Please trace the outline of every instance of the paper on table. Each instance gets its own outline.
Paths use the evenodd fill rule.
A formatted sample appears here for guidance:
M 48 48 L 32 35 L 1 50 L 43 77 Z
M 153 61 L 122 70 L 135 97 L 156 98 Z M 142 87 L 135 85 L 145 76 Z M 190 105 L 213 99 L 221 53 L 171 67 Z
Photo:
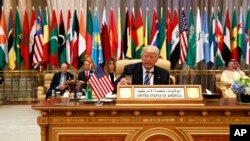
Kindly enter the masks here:
M 206 89 L 206 94 L 211 95 L 212 95 L 212 92 L 210 90 Z
M 116 98 L 116 94 L 114 94 L 111 92 L 107 94 L 106 97 L 106 98 L 110 99 L 109 98 L 113 99 Z

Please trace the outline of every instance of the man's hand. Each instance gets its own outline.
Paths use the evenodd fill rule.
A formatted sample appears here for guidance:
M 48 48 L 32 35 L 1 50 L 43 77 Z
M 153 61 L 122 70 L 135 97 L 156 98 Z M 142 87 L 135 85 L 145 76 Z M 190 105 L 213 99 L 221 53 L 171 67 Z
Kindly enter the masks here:
M 59 88 L 60 92 L 61 91 L 67 88 L 69 86 L 65 85 L 60 85 Z
M 121 85 L 128 85 L 127 80 L 124 78 L 122 78 L 119 83 Z

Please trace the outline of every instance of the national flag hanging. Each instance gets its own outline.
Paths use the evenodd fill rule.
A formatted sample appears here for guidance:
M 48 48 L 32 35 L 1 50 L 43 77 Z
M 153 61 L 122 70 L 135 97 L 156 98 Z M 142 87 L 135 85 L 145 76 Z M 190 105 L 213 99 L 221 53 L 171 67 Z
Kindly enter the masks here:
M 151 34 L 150 27 L 151 29 L 149 15 L 149 10 L 147 6 L 146 17 L 145 23 L 146 21 L 145 25 L 144 40 L 144 45 L 146 46 L 150 44 L 149 42 L 150 40 L 150 32 Z
M 241 56 L 241 60 L 245 60 L 246 58 L 246 52 L 247 46 L 246 48 L 247 44 L 246 41 L 247 43 L 247 36 L 245 32 L 246 28 L 245 18 L 245 14 L 246 13 L 242 12 L 242 28 L 243 32 L 242 30 L 243 34 L 242 39 L 243 37 L 242 42 Z
M 99 28 L 98 19 L 97 12 L 97 8 L 95 8 L 95 11 L 93 25 L 93 34 L 92 49 L 91 58 L 93 61 L 95 66 L 98 66 L 99 64 L 103 64 L 104 62 L 102 49 L 100 35 Z
M 21 38 L 21 31 L 22 33 L 21 28 L 20 19 L 18 10 L 18 6 L 16 9 L 15 22 L 14 37 L 14 46 L 16 54 L 16 61 L 19 68 L 21 64 L 20 48 Z
M 43 19 L 44 23 L 43 21 L 43 55 L 42 62 L 45 68 L 46 68 L 47 64 L 47 62 L 49 61 L 49 57 L 50 51 L 49 53 L 50 48 L 49 43 L 50 38 L 49 35 L 50 37 L 49 33 L 48 16 L 48 11 L 46 6 L 45 9 Z
M 83 9 L 81 9 L 80 15 L 80 19 L 79 34 L 79 39 L 78 52 L 78 56 L 79 66 L 82 66 L 84 61 L 84 53 L 86 49 L 86 35 L 84 22 Z
M 53 9 L 52 14 L 50 32 L 51 30 L 50 41 L 50 63 L 56 67 L 58 67 L 58 35 L 57 20 L 56 16 L 55 9 Z
M 246 54 L 246 64 L 248 64 L 249 66 L 250 62 L 250 8 L 248 7 L 247 15 L 246 24 L 246 29 L 247 39 Z
M 242 40 L 244 40 L 243 29 L 243 18 L 242 5 L 240 8 L 240 17 L 238 25 L 237 29 L 238 27 L 237 41 L 238 55 L 238 61 L 240 62 L 242 59 L 242 54 L 244 45 L 244 41 Z
M 225 23 L 224 28 L 224 36 L 223 49 L 222 56 L 224 61 L 226 65 L 226 67 L 231 59 L 231 51 L 230 36 L 230 20 L 228 10 L 227 8 Z
M 36 30 L 35 41 L 34 52 L 33 59 L 33 63 L 34 65 L 38 65 L 42 60 L 43 54 L 43 26 L 41 14 L 40 7 L 39 10 L 37 12 Z
M 74 12 L 73 21 L 72 29 L 73 33 L 73 48 L 72 52 L 73 50 L 72 54 L 73 58 L 72 56 L 72 66 L 76 68 L 77 69 L 81 67 L 79 64 L 78 55 L 78 48 L 79 44 L 78 46 L 79 35 L 78 37 L 79 33 L 79 24 L 77 16 L 77 11 L 75 8 Z
M 118 46 L 118 38 L 116 26 L 115 21 L 114 11 L 113 10 L 111 6 L 110 11 L 110 24 L 109 33 L 110 49 L 110 54 L 111 56 L 109 57 L 113 58 L 115 55 L 115 51 L 117 50 Z
M 124 50 L 124 57 L 125 55 L 128 59 L 127 55 L 127 52 L 128 48 L 130 45 L 131 44 L 130 39 L 130 21 L 128 9 L 126 6 L 126 12 L 125 23 L 122 42 L 122 47 Z
M 200 10 L 198 6 L 197 10 L 197 14 L 196 25 L 196 64 L 203 60 L 204 58 L 203 42 L 203 38 L 201 24 Z
M 13 14 L 12 7 L 10 7 L 9 17 L 8 24 L 8 34 L 9 32 L 8 37 L 8 61 L 9 59 L 8 65 L 11 70 L 14 70 L 16 66 L 16 54 L 14 46 L 13 42 L 14 44 L 14 18 Z
M 190 68 L 194 68 L 196 63 L 196 43 L 195 45 L 196 39 L 195 33 L 194 20 L 193 13 L 191 8 L 190 7 L 189 19 L 188 34 L 188 45 L 187 60 L 187 64 Z
M 173 24 L 173 30 L 171 38 L 172 38 L 171 43 L 170 58 L 171 65 L 171 69 L 174 69 L 179 60 L 180 56 L 180 42 L 179 35 L 179 31 L 178 16 L 176 7 L 174 11 Z
M 215 31 L 216 29 L 215 30 L 216 26 L 216 22 L 214 12 L 213 6 L 212 8 L 212 12 L 211 21 L 210 32 L 209 36 L 210 46 L 209 50 L 210 54 L 210 56 L 204 56 L 209 58 L 207 60 L 205 57 L 205 62 L 206 60 L 210 68 L 215 62 L 215 58 L 214 57 L 216 53 L 217 48 L 216 37 Z M 206 52 L 207 52 L 207 50 L 203 50 Z
M 239 58 L 239 49 L 237 47 L 237 35 L 238 31 L 237 27 L 237 23 L 236 10 L 234 6 L 233 14 L 232 23 L 231 38 L 231 59 L 233 59 L 238 60 Z
M 163 12 L 163 8 L 161 8 L 161 19 L 159 29 L 159 46 L 160 54 L 159 54 L 162 59 L 166 60 L 167 58 L 167 48 L 166 41 L 166 37 L 165 22 L 166 24 L 165 19 L 165 14 Z
M 30 57 L 28 56 L 30 56 L 29 52 L 30 54 L 29 47 L 29 32 L 30 34 L 29 30 L 28 19 L 27 11 L 25 9 L 24 15 L 22 32 L 21 39 L 20 50 L 20 54 L 23 60 L 24 60 L 25 68 L 28 70 L 30 70 Z
M 124 49 L 122 47 L 122 33 L 121 29 L 122 31 L 121 26 L 121 21 L 120 6 L 118 9 L 118 18 L 117 27 L 118 41 L 117 56 L 117 60 L 121 60 L 124 59 Z
M 106 18 L 106 10 L 104 7 L 103 12 L 102 20 L 101 33 L 101 43 L 103 50 L 104 59 L 105 61 L 109 60 L 112 56 L 111 54 L 112 50 L 110 47 L 110 42 L 111 44 L 109 37 L 108 28 Z
M 170 8 L 168 8 L 167 15 L 167 19 L 166 24 L 167 34 L 166 32 L 167 36 L 166 39 L 167 37 L 167 59 L 170 60 L 171 45 L 172 36 L 173 28 L 172 20 Z
M 30 37 L 29 42 L 29 58 L 31 62 L 30 65 L 31 69 L 33 65 L 33 60 L 34 50 L 35 42 L 36 26 L 36 12 L 34 7 L 32 7 L 31 19 L 30 24 L 30 28 L 29 39 Z
M 114 87 L 108 77 L 107 77 L 102 69 L 101 65 L 97 65 L 99 66 L 95 69 L 95 71 L 88 81 L 89 84 L 92 89 L 96 95 L 97 98 L 100 99 L 106 96 L 106 95 L 114 90 Z M 95 22 L 95 19 L 94 20 Z
M 68 7 L 67 17 L 68 15 L 67 22 L 67 33 L 66 38 L 67 36 L 66 41 L 66 54 L 67 58 L 66 61 L 67 59 L 67 64 L 71 64 L 72 62 L 72 58 L 71 60 L 72 54 L 72 52 L 71 52 L 73 48 L 73 39 L 72 26 L 71 13 L 69 8 Z
M 60 64 L 66 63 L 67 59 L 66 61 L 67 57 L 66 59 L 66 42 L 65 31 L 63 17 L 62 10 L 60 10 L 60 15 L 59 19 L 60 17 L 59 28 L 58 43 L 58 47 L 59 63 L 60 67 L 62 65 Z
M 143 49 L 144 43 L 144 34 L 143 23 L 142 14 L 141 7 L 139 11 L 138 10 L 137 18 L 136 27 L 136 31 L 137 35 L 138 43 L 135 49 L 135 57 L 136 59 L 140 59 L 141 57 L 142 47 Z
M 135 59 L 135 50 L 137 45 L 138 47 L 138 39 L 136 27 L 136 23 L 135 19 L 134 8 L 132 9 L 131 18 L 131 29 L 130 27 L 131 35 L 131 45 L 129 49 L 128 47 L 127 56 L 130 58 Z
M 2 69 L 3 70 L 8 62 L 8 55 L 7 40 L 7 29 L 5 17 L 5 11 L 4 13 L 3 8 L 2 6 L 0 25 L 0 69 Z
M 179 64 L 182 64 L 186 62 L 187 56 L 188 45 L 187 38 L 188 29 L 187 26 L 187 20 L 185 14 L 184 8 L 183 6 L 182 10 L 180 30 L 180 55 Z
M 158 47 L 158 39 L 157 38 L 158 34 L 159 30 L 158 32 L 159 26 L 158 28 L 159 24 L 158 26 L 158 21 L 156 9 L 154 9 L 153 13 L 153 17 L 151 27 L 150 43 L 150 44 L 155 46 Z
M 210 48 L 209 39 L 208 24 L 207 10 L 205 6 L 204 8 L 203 19 L 202 28 L 203 36 L 203 40 L 204 56 L 205 62 L 206 64 L 210 63 L 211 59 L 210 60 L 211 55 Z
M 86 41 L 86 53 L 85 51 L 86 56 L 90 57 L 91 55 L 92 46 L 92 42 L 93 38 L 92 40 L 93 32 L 93 25 L 92 16 L 90 8 L 89 8 L 87 12 L 87 26 Z
M 221 19 L 221 15 L 219 7 L 218 6 L 218 10 L 216 24 L 216 32 L 215 30 L 216 36 L 217 47 L 216 56 L 216 63 L 217 67 L 219 67 L 224 66 L 222 65 L 226 63 L 224 62 L 222 54 L 223 54 L 223 44 L 224 38 L 222 28 Z

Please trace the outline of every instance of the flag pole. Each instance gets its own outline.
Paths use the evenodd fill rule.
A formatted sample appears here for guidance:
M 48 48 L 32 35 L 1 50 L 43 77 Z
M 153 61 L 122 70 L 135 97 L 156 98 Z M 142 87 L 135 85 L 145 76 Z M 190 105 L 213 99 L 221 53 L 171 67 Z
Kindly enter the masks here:
M 95 106 L 103 106 L 104 102 L 101 101 L 99 97 L 97 101 L 95 104 Z

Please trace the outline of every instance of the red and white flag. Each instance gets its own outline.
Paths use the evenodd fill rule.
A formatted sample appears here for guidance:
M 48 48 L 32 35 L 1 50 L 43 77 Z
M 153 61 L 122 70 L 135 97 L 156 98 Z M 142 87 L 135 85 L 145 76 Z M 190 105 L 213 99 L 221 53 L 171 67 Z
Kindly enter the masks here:
M 187 40 L 187 34 L 188 30 L 187 25 L 187 20 L 185 16 L 184 8 L 182 8 L 181 22 L 180 29 L 180 55 L 179 64 L 184 64 L 182 63 L 186 62 L 187 52 L 188 47 L 187 43 L 188 45 Z
M 90 86 L 96 95 L 97 98 L 99 99 L 105 97 L 106 95 L 114 90 L 114 86 L 113 85 L 107 76 L 104 72 L 101 66 L 99 64 L 98 66 L 93 74 L 88 81 Z
M 68 13 L 67 24 L 67 34 L 66 38 L 67 36 L 66 40 L 67 38 L 66 43 L 66 53 L 67 59 L 66 59 L 68 64 L 71 64 L 72 60 L 71 58 L 72 54 L 71 52 L 73 49 L 73 37 L 72 28 L 71 13 L 70 9 L 68 9 Z

